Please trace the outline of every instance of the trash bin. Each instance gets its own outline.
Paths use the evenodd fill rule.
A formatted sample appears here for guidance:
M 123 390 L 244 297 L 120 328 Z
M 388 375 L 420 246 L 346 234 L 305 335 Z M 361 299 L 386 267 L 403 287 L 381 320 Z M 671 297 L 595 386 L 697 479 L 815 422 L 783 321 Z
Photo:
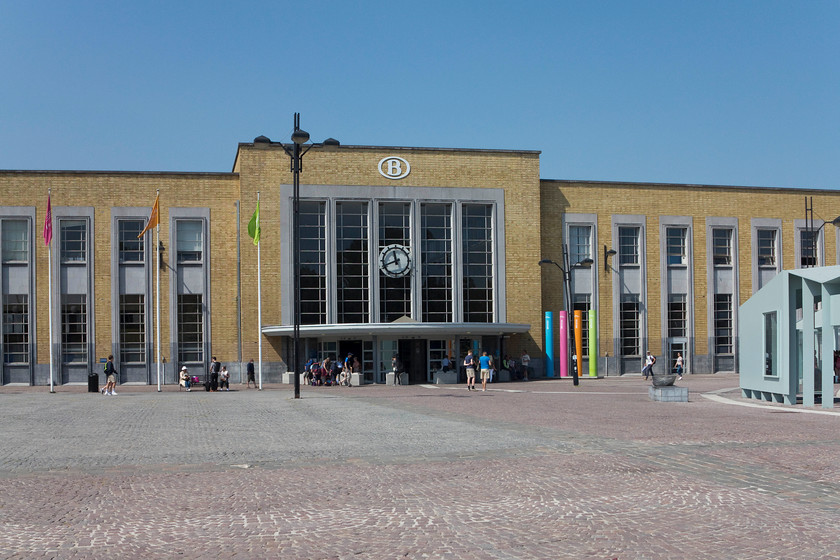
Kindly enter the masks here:
M 88 379 L 88 392 L 96 393 L 99 392 L 99 375 L 96 373 L 90 373 Z

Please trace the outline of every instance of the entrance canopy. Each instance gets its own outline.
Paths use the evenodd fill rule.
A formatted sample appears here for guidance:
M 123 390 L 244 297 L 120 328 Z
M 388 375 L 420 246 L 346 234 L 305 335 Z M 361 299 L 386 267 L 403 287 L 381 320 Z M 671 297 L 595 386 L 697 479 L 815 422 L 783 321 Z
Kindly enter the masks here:
M 452 336 L 486 336 L 527 333 L 531 328 L 531 324 L 503 323 L 437 323 L 399 322 L 388 323 L 336 324 L 300 325 L 300 334 L 304 337 L 359 337 L 374 336 L 438 338 Z M 294 336 L 294 329 L 292 325 L 264 326 L 261 332 L 267 336 Z

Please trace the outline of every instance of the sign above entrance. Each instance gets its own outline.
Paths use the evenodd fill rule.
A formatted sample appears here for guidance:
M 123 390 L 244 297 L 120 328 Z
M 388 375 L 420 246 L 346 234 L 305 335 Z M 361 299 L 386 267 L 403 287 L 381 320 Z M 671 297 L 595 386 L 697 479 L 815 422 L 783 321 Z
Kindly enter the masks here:
M 394 156 L 381 159 L 378 166 L 379 173 L 385 177 L 394 180 L 401 179 L 409 175 L 410 171 L 410 165 L 406 159 Z

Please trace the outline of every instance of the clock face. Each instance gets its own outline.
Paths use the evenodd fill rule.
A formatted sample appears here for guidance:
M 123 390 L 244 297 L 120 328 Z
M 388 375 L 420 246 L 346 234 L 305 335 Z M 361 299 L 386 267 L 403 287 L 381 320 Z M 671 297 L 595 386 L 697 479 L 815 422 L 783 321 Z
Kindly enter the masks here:
M 397 244 L 393 244 L 385 247 L 381 250 L 379 257 L 379 266 L 381 271 L 386 275 L 390 277 L 396 278 L 405 276 L 410 273 L 411 265 L 411 258 L 408 249 L 404 246 Z

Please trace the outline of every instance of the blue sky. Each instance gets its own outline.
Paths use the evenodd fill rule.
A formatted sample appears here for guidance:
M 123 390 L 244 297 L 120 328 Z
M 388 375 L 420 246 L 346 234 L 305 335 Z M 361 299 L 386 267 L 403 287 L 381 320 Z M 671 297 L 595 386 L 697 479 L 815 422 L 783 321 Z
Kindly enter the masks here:
M 295 111 L 315 141 L 334 136 L 344 144 L 540 150 L 542 178 L 833 188 L 840 186 L 840 1 L 620 1 L 426 2 L 331 1 L 308 2 L 76 1 L 0 1 L 0 169 L 61 169 L 155 171 L 230 171 L 238 142 L 249 142 L 261 133 L 275 140 L 288 140 Z

